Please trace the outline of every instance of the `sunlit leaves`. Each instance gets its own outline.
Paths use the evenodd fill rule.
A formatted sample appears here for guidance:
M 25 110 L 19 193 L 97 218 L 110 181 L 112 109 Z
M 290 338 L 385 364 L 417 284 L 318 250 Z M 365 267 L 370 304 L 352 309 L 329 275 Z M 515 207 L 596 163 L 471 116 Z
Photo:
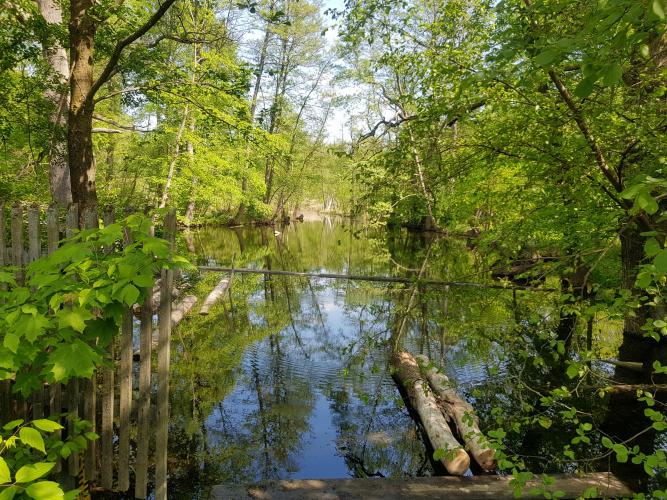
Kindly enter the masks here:
M 38 431 L 33 428 L 29 427 L 22 427 L 19 432 L 19 437 L 24 444 L 44 453 L 46 453 L 44 441 L 41 435 Z
M 48 362 L 51 367 L 50 369 L 56 381 L 65 381 L 72 377 L 82 377 L 87 378 L 91 377 L 96 367 L 101 362 L 101 357 L 95 350 L 85 343 L 79 340 L 74 340 L 72 343 L 60 345 L 48 355 Z

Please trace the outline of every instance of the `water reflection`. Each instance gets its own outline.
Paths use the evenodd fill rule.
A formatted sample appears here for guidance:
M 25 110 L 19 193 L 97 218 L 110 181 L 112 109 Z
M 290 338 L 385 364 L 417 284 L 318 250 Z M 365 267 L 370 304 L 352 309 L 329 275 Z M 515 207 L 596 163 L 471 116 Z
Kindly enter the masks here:
M 523 351 L 513 351 L 512 342 L 524 342 L 536 353 L 545 347 L 536 332 L 553 328 L 553 294 L 457 287 L 442 288 L 277 276 L 234 275 L 230 296 L 210 316 L 192 318 L 177 329 L 173 368 L 170 490 L 173 498 L 198 498 L 213 484 L 285 478 L 323 478 L 428 475 L 438 473 L 388 371 L 387 360 L 392 338 L 414 353 L 424 353 L 439 363 L 473 403 L 485 427 L 500 406 L 508 415 L 539 400 L 539 396 L 512 390 L 517 377 L 529 378 L 537 387 L 566 383 L 561 372 L 550 366 L 535 366 Z M 182 245 L 195 251 L 199 264 L 367 275 L 408 276 L 447 280 L 482 280 L 486 274 L 484 257 L 466 247 L 466 241 L 405 232 L 375 233 L 342 221 L 312 221 L 282 228 L 277 235 L 272 228 L 203 229 L 184 235 Z M 550 430 L 537 426 L 521 431 L 512 445 L 538 470 L 568 470 L 568 464 L 548 458 L 559 453 L 570 438 L 568 430 L 554 425 Z M 209 291 L 219 277 L 206 272 L 195 288 L 201 295 Z M 588 407 L 605 404 L 598 398 L 588 402 Z

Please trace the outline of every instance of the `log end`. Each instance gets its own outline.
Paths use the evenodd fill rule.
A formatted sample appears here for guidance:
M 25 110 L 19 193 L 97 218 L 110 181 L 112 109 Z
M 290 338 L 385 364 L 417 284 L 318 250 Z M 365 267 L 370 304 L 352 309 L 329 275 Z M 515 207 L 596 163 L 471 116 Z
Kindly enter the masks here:
M 494 471 L 497 467 L 497 463 L 495 458 L 495 454 L 494 450 L 490 449 L 486 449 L 476 454 L 474 458 L 483 470 L 487 471 Z
M 446 458 L 445 456 L 441 461 L 450 475 L 462 475 L 470 468 L 470 457 L 464 449 L 458 448 L 459 449 L 452 450 L 448 452 Z

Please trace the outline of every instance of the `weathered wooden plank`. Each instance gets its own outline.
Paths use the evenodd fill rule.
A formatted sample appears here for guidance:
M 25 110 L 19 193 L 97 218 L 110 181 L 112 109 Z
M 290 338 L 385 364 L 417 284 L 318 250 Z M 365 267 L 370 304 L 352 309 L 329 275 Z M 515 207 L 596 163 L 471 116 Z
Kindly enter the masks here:
M 51 204 L 48 208 L 46 213 L 47 223 L 47 253 L 50 254 L 57 250 L 60 238 L 59 233 L 59 227 L 58 220 L 59 212 L 56 204 Z M 62 385 L 56 382 L 49 385 L 49 410 L 50 416 L 54 417 L 62 412 Z M 60 472 L 62 468 L 62 464 L 59 458 L 53 471 Z M 56 431 L 55 434 L 60 440 L 61 435 L 61 431 Z
M 123 314 L 121 330 L 120 353 L 119 384 L 119 440 L 118 463 L 118 489 L 121 491 L 126 491 L 130 488 L 129 471 L 130 439 L 130 422 L 132 402 L 132 391 L 133 317 L 129 307 Z
M 11 213 L 11 232 L 12 264 L 18 268 L 16 275 L 16 279 L 19 284 L 23 284 L 24 280 L 24 274 L 22 269 L 23 263 L 23 208 L 20 203 L 16 203 L 12 208 Z
M 75 421 L 79 414 L 79 380 L 75 378 L 70 380 L 67 386 L 68 408 L 69 417 L 68 430 L 69 434 L 73 436 L 75 429 Z M 78 477 L 79 471 L 79 453 L 72 453 L 68 460 L 68 472 L 70 476 Z
M 98 428 L 97 421 L 97 372 L 95 372 L 92 377 L 85 382 L 84 387 L 84 419 L 90 422 L 91 426 L 90 430 L 96 433 Z M 89 441 L 88 446 L 85 452 L 85 471 L 86 479 L 90 482 L 96 481 L 97 477 L 97 468 L 96 464 L 97 448 L 97 441 Z M 83 217 L 84 229 L 93 229 L 99 226 L 98 216 L 97 211 L 93 208 L 86 208 L 83 213 Z
M 67 385 L 67 404 L 69 417 L 68 430 L 70 434 L 74 434 L 74 422 L 79 416 L 79 402 L 80 398 L 79 389 L 79 379 L 72 379 Z M 66 228 L 65 232 L 67 238 L 72 237 L 78 229 L 78 206 L 72 203 L 69 208 L 66 217 Z M 70 476 L 78 477 L 79 471 L 79 453 L 72 453 L 68 460 L 68 472 Z
M 102 406 L 100 442 L 101 454 L 101 484 L 103 488 L 111 489 L 113 485 L 113 475 L 114 459 L 113 440 L 114 402 L 115 358 L 117 338 L 115 337 L 109 347 L 109 366 L 102 368 L 102 385 L 101 390 Z M 104 211 L 104 223 L 105 227 L 114 222 L 114 214 L 112 209 Z M 113 248 L 104 248 L 107 253 L 111 252 Z
M 156 451 L 155 455 L 156 469 L 156 500 L 167 500 L 167 463 L 168 441 L 169 403 L 169 384 L 170 350 L 172 319 L 171 303 L 173 280 L 173 271 L 169 269 L 162 269 L 161 274 L 161 290 L 159 314 L 158 356 L 157 420 L 156 425 Z M 171 209 L 165 219 L 165 226 L 164 238 L 168 240 L 173 250 L 176 227 L 176 215 L 175 210 Z
M 11 420 L 11 407 L 12 403 L 11 396 L 11 382 L 8 380 L 0 382 L 0 418 L 4 422 Z M 6 214 L 4 201 L 0 201 L 0 268 L 8 264 L 6 253 L 7 244 L 6 237 Z M 6 289 L 5 284 L 0 284 L 1 289 Z
M 146 499 L 147 489 L 148 455 L 150 436 L 150 413 L 151 391 L 151 365 L 152 343 L 152 319 L 153 313 L 149 291 L 146 291 L 146 298 L 142 306 L 141 313 L 140 338 L 140 361 L 139 384 L 139 397 L 138 404 L 139 408 L 135 478 L 135 498 Z
M 486 476 L 459 477 L 451 476 L 402 479 L 369 478 L 357 479 L 313 480 L 283 480 L 253 486 L 223 485 L 213 487 L 211 500 L 244 499 L 285 500 L 355 500 L 442 499 L 481 499 L 508 500 L 515 499 L 511 476 L 484 475 Z M 579 475 L 569 474 L 553 474 L 554 483 L 544 488 L 550 492 L 561 491 L 565 493 L 564 498 L 579 498 L 588 488 L 597 488 L 597 498 L 632 497 L 633 493 L 628 487 L 611 473 L 602 472 Z M 531 489 L 543 487 L 541 479 L 534 479 L 527 482 L 521 498 L 531 500 L 545 498 L 542 493 L 530 493 Z
M 28 207 L 28 263 L 31 263 L 39 259 L 41 253 L 40 230 L 40 209 L 38 204 L 33 204 Z M 44 414 L 44 393 L 43 389 L 37 390 L 33 393 L 31 398 L 32 406 L 32 418 L 37 419 L 43 418 Z

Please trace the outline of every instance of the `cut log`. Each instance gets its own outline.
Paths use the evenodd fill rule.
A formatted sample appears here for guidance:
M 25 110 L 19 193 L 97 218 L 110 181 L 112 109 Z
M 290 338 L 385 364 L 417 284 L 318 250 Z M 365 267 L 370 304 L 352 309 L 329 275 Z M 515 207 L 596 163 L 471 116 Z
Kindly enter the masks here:
M 160 279 L 157 279 L 154 286 L 152 291 L 151 302 L 152 307 L 155 312 L 158 308 L 160 303 Z M 141 312 L 141 304 L 133 304 L 133 312 L 135 316 L 139 317 Z M 178 298 L 180 295 L 180 290 L 177 288 L 172 288 L 172 299 Z
M 179 303 L 173 306 L 171 314 L 171 324 L 172 328 L 179 324 L 182 320 L 192 309 L 197 301 L 197 297 L 192 295 L 188 295 L 182 299 Z
M 430 364 L 429 358 L 423 354 L 416 357 L 430 385 L 442 404 L 444 411 L 457 428 L 460 436 L 466 443 L 466 448 L 471 454 L 477 463 L 485 470 L 490 471 L 496 468 L 495 454 L 493 449 L 488 446 L 488 441 L 479 429 L 478 419 L 472 406 L 455 391 L 446 375 L 440 372 Z
M 418 363 L 412 355 L 406 352 L 397 352 L 392 357 L 392 364 L 395 370 L 394 376 L 407 393 L 411 403 L 419 416 L 423 426 L 434 450 L 445 450 L 445 455 L 441 461 L 449 473 L 453 475 L 461 475 L 468 470 L 470 463 L 470 458 L 459 442 L 455 438 L 432 393 L 429 389 L 428 383 L 422 378 Z
M 200 310 L 199 315 L 208 315 L 211 307 L 218 301 L 222 298 L 229 288 L 230 283 L 230 279 L 226 278 L 222 278 L 219 282 L 206 298 Z

